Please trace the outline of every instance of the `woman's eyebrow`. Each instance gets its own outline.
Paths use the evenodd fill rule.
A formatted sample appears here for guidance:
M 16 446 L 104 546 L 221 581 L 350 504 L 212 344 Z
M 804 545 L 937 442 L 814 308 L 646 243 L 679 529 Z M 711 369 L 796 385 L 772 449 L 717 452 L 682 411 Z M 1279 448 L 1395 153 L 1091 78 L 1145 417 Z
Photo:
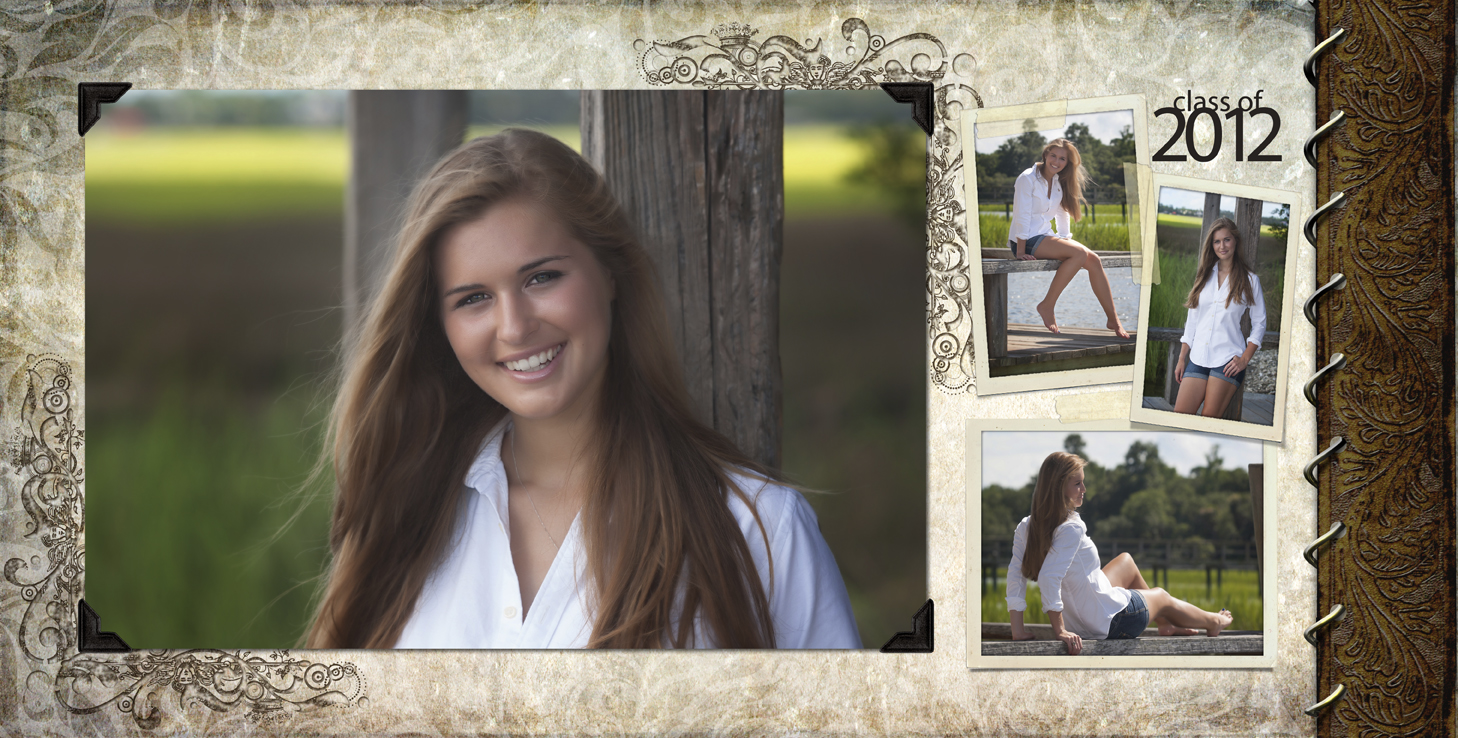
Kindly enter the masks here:
M 542 258 L 526 264 L 518 269 L 518 275 L 523 274 L 544 264 L 556 260 L 570 258 L 566 255 L 555 255 Z

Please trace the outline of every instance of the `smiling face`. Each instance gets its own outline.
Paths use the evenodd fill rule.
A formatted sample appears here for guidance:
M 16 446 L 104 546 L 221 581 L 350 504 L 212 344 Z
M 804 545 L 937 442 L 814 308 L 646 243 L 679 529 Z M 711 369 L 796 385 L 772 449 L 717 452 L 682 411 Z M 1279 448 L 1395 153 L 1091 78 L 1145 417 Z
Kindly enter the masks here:
M 1086 492 L 1083 469 L 1075 470 L 1065 481 L 1063 493 L 1069 510 L 1082 506 Z
M 1068 153 L 1062 146 L 1055 146 L 1048 149 L 1045 153 L 1043 162 L 1045 175 L 1050 177 L 1055 176 L 1067 166 L 1068 160 Z
M 480 388 L 520 418 L 583 417 L 595 407 L 606 373 L 613 292 L 612 279 L 590 250 L 540 207 L 524 199 L 511 199 L 492 206 L 483 216 L 445 231 L 433 259 L 438 286 L 438 303 L 446 336 L 463 369 Z
M 1235 236 L 1228 228 L 1220 228 L 1213 233 L 1211 245 L 1213 252 L 1222 265 L 1228 267 L 1236 249 Z

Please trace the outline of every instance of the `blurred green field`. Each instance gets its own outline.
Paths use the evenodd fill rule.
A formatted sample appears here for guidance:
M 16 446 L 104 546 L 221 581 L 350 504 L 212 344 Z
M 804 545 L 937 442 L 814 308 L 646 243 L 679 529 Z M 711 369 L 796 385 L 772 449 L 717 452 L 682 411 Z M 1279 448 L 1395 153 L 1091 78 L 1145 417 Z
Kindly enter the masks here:
M 319 450 L 318 413 L 310 411 L 308 401 L 294 393 L 271 402 L 249 404 L 229 395 L 179 391 L 167 394 L 152 412 L 136 418 L 112 414 L 88 418 L 86 601 L 104 618 L 103 623 L 134 647 L 289 647 L 303 636 L 318 576 L 327 558 L 328 493 L 306 496 L 300 490 Z M 285 524 L 297 514 L 298 520 L 285 530 Z
M 1260 631 L 1264 629 L 1263 603 L 1259 595 L 1259 581 L 1255 571 L 1224 571 L 1221 587 L 1213 588 L 1210 596 L 1206 595 L 1205 574 L 1204 570 L 1170 570 L 1167 591 L 1174 596 L 1207 611 L 1216 612 L 1221 609 L 1229 609 L 1235 619 L 1230 630 L 1249 630 Z M 1005 623 L 1010 621 L 1006 603 L 1006 569 L 999 568 L 998 573 L 998 587 L 994 590 L 982 589 L 981 623 Z M 1042 608 L 1041 599 L 1036 583 L 1030 583 L 1025 597 L 1028 607 L 1023 620 L 1028 623 L 1048 624 L 1048 618 Z M 1149 586 L 1164 586 L 1162 579 L 1158 584 L 1153 580 L 1153 570 L 1140 570 Z
M 87 217 L 134 224 L 183 226 L 200 223 L 236 222 L 283 216 L 342 217 L 348 164 L 347 140 L 342 129 L 152 129 L 134 134 L 100 130 L 87 134 Z M 860 150 L 844 128 L 829 126 L 786 126 L 784 159 L 786 218 L 842 212 L 885 212 L 887 205 L 875 189 L 844 183 L 844 175 L 859 162 Z M 575 127 L 550 126 L 540 128 L 580 151 L 580 134 Z M 467 137 L 495 134 L 501 126 L 471 126 Z

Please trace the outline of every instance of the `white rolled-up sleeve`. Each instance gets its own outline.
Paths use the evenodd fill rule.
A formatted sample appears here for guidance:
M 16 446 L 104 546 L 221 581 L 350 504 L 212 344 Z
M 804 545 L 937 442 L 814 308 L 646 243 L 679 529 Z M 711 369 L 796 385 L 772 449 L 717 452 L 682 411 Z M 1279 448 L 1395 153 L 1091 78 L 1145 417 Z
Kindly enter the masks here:
M 1187 318 L 1185 322 L 1184 330 L 1179 342 L 1189 346 L 1193 347 L 1199 319 L 1199 308 L 1187 308 Z
M 1262 343 L 1267 324 L 1267 315 L 1263 293 L 1259 278 L 1252 272 L 1249 276 L 1252 292 L 1252 303 L 1249 309 L 1249 313 L 1251 325 L 1251 332 L 1248 338 L 1248 342 L 1254 344 L 1258 350 Z
M 1041 568 L 1038 580 L 1044 612 L 1061 612 L 1064 608 L 1061 596 L 1061 584 L 1070 567 L 1082 538 L 1082 533 L 1076 525 L 1065 524 L 1059 526 L 1055 531 L 1052 544 Z
M 1071 228 L 1070 223 L 1071 219 L 1068 211 L 1059 207 L 1054 217 L 1056 228 L 1055 236 L 1066 239 L 1071 239 Z
M 1026 545 L 1028 519 L 1024 518 L 1016 529 L 1013 544 L 1012 558 L 1008 566 L 1006 574 L 1006 599 L 1008 611 L 1022 612 L 1026 610 L 1026 578 L 1022 572 L 1022 561 Z
M 1034 214 L 1033 177 L 1019 176 L 1014 183 L 1013 221 L 1009 233 L 1009 239 L 1015 242 L 1019 239 L 1025 239 L 1031 236 L 1032 226 L 1034 222 Z

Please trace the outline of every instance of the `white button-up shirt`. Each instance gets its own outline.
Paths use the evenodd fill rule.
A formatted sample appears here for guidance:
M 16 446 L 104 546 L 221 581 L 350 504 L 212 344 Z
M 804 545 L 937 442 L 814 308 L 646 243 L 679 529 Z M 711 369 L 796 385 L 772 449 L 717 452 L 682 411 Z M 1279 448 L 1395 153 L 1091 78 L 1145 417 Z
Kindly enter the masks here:
M 452 649 L 505 648 L 558 649 L 586 647 L 594 620 L 589 606 L 580 514 L 571 525 L 524 618 L 517 575 L 510 548 L 507 477 L 500 456 L 505 423 L 489 436 L 466 476 L 454 537 L 446 558 L 430 576 L 395 647 Z M 747 505 L 732 493 L 728 496 L 729 507 L 745 538 L 766 592 L 778 647 L 800 649 L 862 648 L 844 582 L 819 529 L 814 511 L 796 490 L 736 475 L 734 479 L 754 501 L 767 534 L 774 567 L 773 590 L 764 539 Z M 702 630 L 696 630 L 695 644 L 710 646 Z
M 1253 302 L 1250 306 L 1234 301 L 1226 305 L 1230 289 L 1229 278 L 1219 285 L 1218 267 L 1216 263 L 1200 294 L 1197 308 L 1189 308 L 1184 331 L 1180 341 L 1190 347 L 1189 362 L 1208 368 L 1222 367 L 1234 357 L 1244 353 L 1247 342 L 1260 346 L 1266 330 L 1267 318 L 1263 294 L 1259 280 L 1252 271 L 1249 275 Z M 1241 329 L 1240 320 L 1248 309 L 1250 314 L 1251 332 L 1248 340 Z
M 1050 194 L 1048 181 L 1038 174 L 1037 166 L 1026 169 L 1015 181 L 1013 211 L 1008 238 L 1015 243 L 1018 238 L 1027 239 L 1039 235 L 1055 235 L 1062 238 L 1071 238 L 1070 215 L 1062 206 L 1062 190 L 1058 178 L 1054 177 Z M 1057 222 L 1056 232 L 1050 226 L 1050 220 Z
M 1063 612 L 1064 628 L 1086 639 L 1098 640 L 1106 638 L 1112 617 L 1128 605 L 1130 597 L 1128 589 L 1113 586 L 1102 571 L 1096 547 L 1086 533 L 1086 525 L 1075 512 L 1055 530 L 1052 543 L 1039 572 L 1038 583 L 1044 611 Z M 1012 558 L 1006 574 L 1006 599 L 1009 611 L 1026 612 L 1026 579 L 1022 572 L 1022 561 L 1026 547 L 1030 518 L 1025 517 L 1019 524 L 1015 533 Z

